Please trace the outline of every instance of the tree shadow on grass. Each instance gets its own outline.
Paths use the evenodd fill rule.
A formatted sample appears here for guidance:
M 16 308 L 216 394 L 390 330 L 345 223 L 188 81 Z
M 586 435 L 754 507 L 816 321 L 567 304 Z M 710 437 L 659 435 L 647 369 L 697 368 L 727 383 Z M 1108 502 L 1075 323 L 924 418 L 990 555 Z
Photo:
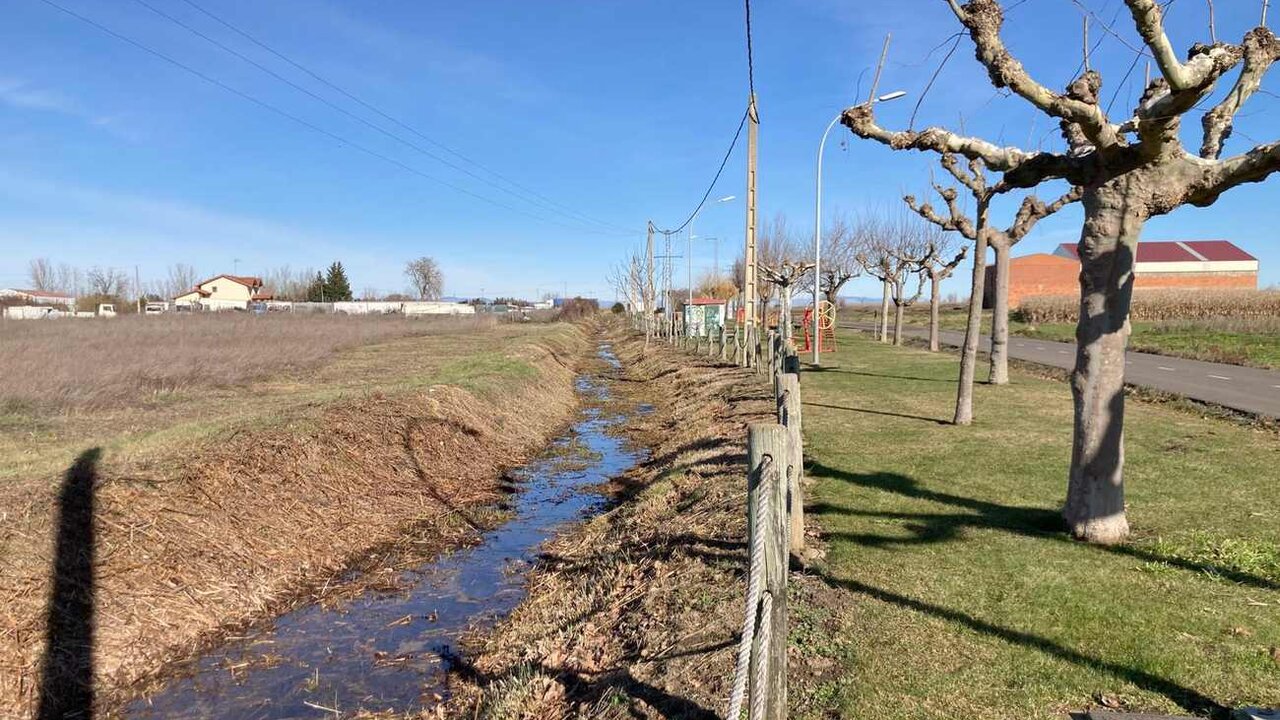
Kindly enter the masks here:
M 945 378 L 935 378 L 912 376 L 897 375 L 884 373 L 876 373 L 863 371 L 844 369 L 836 367 L 829 368 L 813 367 L 807 367 L 805 371 L 831 373 L 846 374 L 864 377 L 924 382 L 944 383 L 953 384 L 957 381 L 953 379 Z
M 940 425 L 948 425 L 952 422 L 942 419 L 870 409 L 810 402 L 802 402 L 802 406 L 807 406 L 846 411 L 851 412 L 907 419 L 918 420 Z
M 854 580 L 839 579 L 823 573 L 820 578 L 830 586 L 865 595 L 880 601 L 967 627 L 972 630 L 1013 644 L 1029 648 L 1082 667 L 1098 669 L 1124 679 L 1145 690 L 1160 694 L 1190 712 L 1207 713 L 1216 718 L 1227 718 L 1228 709 L 1216 701 L 1195 690 L 1142 670 L 1103 660 L 1062 645 L 1042 636 L 997 625 L 960 611 L 916 599 Z
M 95 692 L 93 679 L 95 626 L 95 584 L 94 567 L 96 551 L 94 521 L 97 465 L 102 452 L 98 447 L 83 452 L 65 474 L 58 501 L 58 523 L 51 593 L 47 609 L 45 650 L 39 692 L 38 720 L 61 720 L 65 718 L 91 718 L 94 714 Z
M 914 537 L 898 537 L 869 534 L 833 533 L 829 537 L 842 538 L 867 546 L 882 547 L 929 544 L 957 540 L 966 528 L 999 530 L 1037 539 L 1077 544 L 1066 535 L 1066 524 L 1058 511 L 1044 508 L 1010 506 L 925 488 L 912 478 L 894 473 L 852 473 L 817 463 L 807 465 L 809 476 L 831 478 L 867 488 L 970 510 L 973 513 L 905 513 L 857 510 L 821 503 L 810 505 L 809 512 L 817 514 L 836 514 L 904 520 L 904 527 L 914 533 Z M 1229 567 L 1167 555 L 1130 545 L 1081 545 L 1095 550 L 1149 562 L 1162 563 L 1192 572 L 1217 576 L 1240 584 L 1263 589 L 1280 590 L 1279 582 Z

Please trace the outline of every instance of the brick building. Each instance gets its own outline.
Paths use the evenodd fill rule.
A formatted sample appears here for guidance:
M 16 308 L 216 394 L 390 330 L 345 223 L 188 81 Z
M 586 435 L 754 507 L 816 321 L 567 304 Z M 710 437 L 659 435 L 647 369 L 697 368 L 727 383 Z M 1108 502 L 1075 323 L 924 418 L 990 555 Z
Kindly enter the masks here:
M 1144 242 L 1139 243 L 1135 269 L 1135 289 L 1256 289 L 1259 265 L 1258 260 L 1229 241 L 1221 240 Z M 1076 244 L 1063 243 L 1052 254 L 1040 253 L 1010 259 L 1009 307 L 1017 307 L 1024 297 L 1074 295 L 1079 293 L 1079 263 Z M 988 266 L 984 297 L 984 307 L 991 307 L 994 291 L 994 266 Z

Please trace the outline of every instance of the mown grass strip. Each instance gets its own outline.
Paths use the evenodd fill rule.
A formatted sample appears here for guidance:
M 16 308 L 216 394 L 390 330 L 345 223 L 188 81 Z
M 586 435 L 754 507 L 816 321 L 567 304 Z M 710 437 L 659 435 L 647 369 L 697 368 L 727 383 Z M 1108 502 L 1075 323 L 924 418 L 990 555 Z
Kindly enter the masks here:
M 810 519 L 823 530 L 829 551 L 810 607 L 800 606 L 794 643 L 840 668 L 813 688 L 800 708 L 807 717 L 837 712 L 849 717 L 908 718 L 1053 718 L 1105 699 L 1138 709 L 1210 713 L 1242 703 L 1275 703 L 1280 697 L 1280 672 L 1271 656 L 1280 639 L 1280 539 L 1276 519 L 1280 442 L 1273 433 L 1203 418 L 1162 405 L 1130 403 L 1126 425 L 1128 501 L 1134 539 L 1119 548 L 1095 548 L 1068 540 L 1059 517 L 1070 453 L 1071 399 L 1066 383 L 1015 374 L 1011 386 L 976 388 L 977 422 L 969 428 L 949 425 L 957 366 L 953 356 L 884 346 L 850 334 L 821 370 L 804 375 L 806 453 L 815 486 L 810 493 Z M 834 639 L 814 645 L 814 617 Z

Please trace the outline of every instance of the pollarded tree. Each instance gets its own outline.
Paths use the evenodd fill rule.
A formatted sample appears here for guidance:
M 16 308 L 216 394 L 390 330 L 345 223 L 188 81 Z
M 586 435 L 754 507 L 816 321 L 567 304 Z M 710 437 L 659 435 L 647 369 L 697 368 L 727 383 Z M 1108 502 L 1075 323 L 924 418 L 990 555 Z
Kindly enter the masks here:
M 1181 61 L 1164 29 L 1162 9 L 1155 0 L 1124 0 L 1143 44 L 1159 68 L 1159 76 L 1149 82 L 1132 117 L 1114 123 L 1100 105 L 1101 74 L 1088 68 L 1060 94 L 1037 82 L 1007 49 L 1000 35 L 1004 12 L 998 0 L 945 0 L 976 46 L 976 56 L 997 88 L 1007 88 L 1047 115 L 1059 119 L 1068 152 L 1030 152 L 931 127 L 921 131 L 888 131 L 876 123 L 871 102 L 847 109 L 841 121 L 857 136 L 879 141 L 895 149 L 955 153 L 983 161 L 989 169 L 1003 173 L 1000 185 L 1027 188 L 1057 178 L 1081 188 L 1085 219 L 1079 240 L 1081 309 L 1077 330 L 1078 349 L 1071 383 L 1074 406 L 1074 432 L 1065 516 L 1074 536 L 1096 543 L 1118 543 L 1128 536 L 1123 487 L 1124 354 L 1130 327 L 1128 319 L 1137 246 L 1144 222 L 1184 205 L 1209 206 L 1225 191 L 1245 183 L 1262 181 L 1280 169 L 1280 142 L 1272 142 L 1220 160 L 1236 114 L 1260 86 L 1262 77 L 1280 57 L 1280 40 L 1264 26 L 1250 30 L 1239 44 L 1195 43 Z M 1202 119 L 1202 139 L 1198 157 L 1184 149 L 1179 135 L 1183 115 L 1210 98 L 1220 79 L 1238 69 L 1233 86 Z
M 819 290 L 833 307 L 838 305 L 839 292 L 846 283 L 862 274 L 862 269 L 857 260 L 860 240 L 865 236 L 862 218 L 856 225 L 851 223 L 842 215 L 836 215 L 829 223 L 822 237 L 822 259 L 819 283 Z
M 857 254 L 856 259 L 862 269 L 869 275 L 880 281 L 882 286 L 882 298 L 879 313 L 879 321 L 877 329 L 877 340 L 882 343 L 888 342 L 888 312 L 891 300 L 890 280 L 893 266 L 887 245 L 879 236 L 871 236 Z
M 791 309 L 794 293 L 803 283 L 811 287 L 811 276 L 814 265 L 806 258 L 807 250 L 790 231 L 784 215 L 778 214 L 771 223 L 765 223 L 757 241 L 757 260 L 758 277 L 763 287 L 760 294 L 766 305 L 776 287 L 780 306 L 779 329 L 787 341 L 792 339 L 792 320 Z
M 792 298 L 797 287 L 804 283 L 814 268 L 813 263 L 798 259 L 794 253 L 790 253 L 775 265 L 759 264 L 758 270 L 763 279 L 778 290 L 780 310 L 779 325 L 785 339 L 790 341 L 793 335 Z M 812 287 L 811 281 L 807 286 Z
M 909 296 L 910 276 L 921 273 L 919 265 L 931 244 L 941 236 L 940 231 L 905 214 L 898 214 L 891 219 L 878 221 L 877 226 L 869 235 L 865 252 L 858 254 L 858 260 L 871 276 L 881 279 L 884 284 L 885 296 L 894 305 L 894 320 L 893 345 L 901 345 L 905 309 L 919 300 L 923 293 L 925 276 L 919 275 L 915 293 Z M 885 341 L 887 301 L 882 302 L 881 341 Z
M 904 200 L 912 210 L 944 231 L 956 232 L 974 243 L 976 248 L 965 338 L 962 351 L 954 424 L 969 425 L 973 418 L 973 389 L 985 278 L 985 264 L 988 245 L 1003 243 L 1010 246 L 1027 235 L 1038 221 L 1080 198 L 1081 190 L 1075 187 L 1047 206 L 1034 196 L 1025 197 L 1010 227 L 1003 230 L 991 226 L 989 216 L 991 203 L 999 192 L 1010 188 L 1000 185 L 991 185 L 987 180 L 985 166 L 980 159 L 969 160 L 967 169 L 962 167 L 954 154 L 944 153 L 941 160 L 942 167 L 971 193 L 975 201 L 976 211 L 972 219 L 959 208 L 957 190 L 934 183 L 934 188 L 947 205 L 947 215 L 939 215 L 929 203 L 919 204 L 914 196 L 905 196 Z M 1005 338 L 1007 344 L 1007 324 Z
M 794 261 L 797 249 L 795 240 L 788 224 L 786 216 L 782 213 L 777 213 L 772 220 L 767 220 L 761 224 L 757 236 L 756 255 L 758 267 L 780 268 L 785 263 Z M 757 295 L 763 308 L 767 308 L 772 301 L 774 290 L 779 286 L 757 273 Z
M 968 253 L 968 245 L 962 245 L 959 252 L 949 260 L 945 259 L 953 249 L 949 236 L 944 235 L 929 246 L 919 265 L 922 278 L 928 277 L 930 288 L 929 348 L 932 353 L 940 350 L 939 333 L 940 288 L 942 282 L 950 277 Z
M 902 345 L 904 316 L 906 308 L 915 304 L 923 294 L 925 277 L 918 267 L 923 257 L 923 253 L 919 255 L 898 256 L 898 262 L 906 266 L 895 275 L 890 285 L 894 307 L 893 345 L 898 346 Z M 911 275 L 915 275 L 917 279 L 915 291 L 911 296 L 907 295 Z

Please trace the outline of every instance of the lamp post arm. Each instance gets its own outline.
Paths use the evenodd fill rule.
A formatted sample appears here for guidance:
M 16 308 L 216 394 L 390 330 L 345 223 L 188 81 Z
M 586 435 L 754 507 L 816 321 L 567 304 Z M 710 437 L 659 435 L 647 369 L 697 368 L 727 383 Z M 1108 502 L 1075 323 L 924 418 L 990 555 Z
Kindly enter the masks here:
M 821 207 L 822 185 L 822 163 L 826 140 L 831 130 L 841 120 L 841 115 L 837 114 L 828 124 L 821 138 L 817 151 L 815 179 L 814 281 L 813 288 L 813 306 L 811 335 L 812 347 L 812 363 L 816 366 L 820 364 L 820 347 L 819 324 L 821 261 Z

